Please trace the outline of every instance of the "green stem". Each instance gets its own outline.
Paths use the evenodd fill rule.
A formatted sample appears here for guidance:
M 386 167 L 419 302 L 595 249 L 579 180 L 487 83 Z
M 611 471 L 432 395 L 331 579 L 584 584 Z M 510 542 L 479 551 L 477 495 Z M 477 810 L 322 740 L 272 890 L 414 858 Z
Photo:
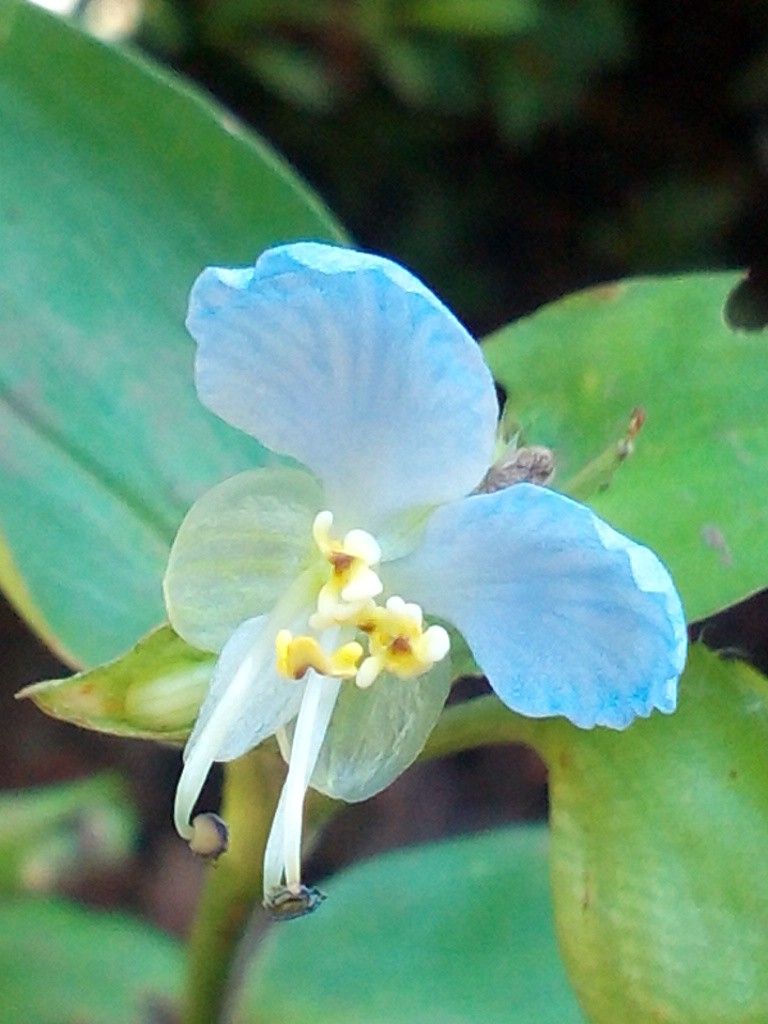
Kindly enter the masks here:
M 230 840 L 229 849 L 216 864 L 210 867 L 189 941 L 185 998 L 182 1016 L 182 1024 L 218 1024 L 228 999 L 232 967 L 252 912 L 262 895 L 263 855 L 283 776 L 282 763 L 273 744 L 267 744 L 226 765 L 222 815 L 229 828 Z
M 532 747 L 546 759 L 551 731 L 551 720 L 527 718 L 509 710 L 494 696 L 488 695 L 450 706 L 445 709 L 420 755 L 419 760 L 429 760 L 484 746 L 514 743 L 523 743 Z
M 564 493 L 578 501 L 586 502 L 600 491 L 606 489 L 610 484 L 616 471 L 633 452 L 635 440 L 645 421 L 645 413 L 640 407 L 632 411 L 624 437 L 613 442 L 601 453 L 584 466 L 558 488 Z

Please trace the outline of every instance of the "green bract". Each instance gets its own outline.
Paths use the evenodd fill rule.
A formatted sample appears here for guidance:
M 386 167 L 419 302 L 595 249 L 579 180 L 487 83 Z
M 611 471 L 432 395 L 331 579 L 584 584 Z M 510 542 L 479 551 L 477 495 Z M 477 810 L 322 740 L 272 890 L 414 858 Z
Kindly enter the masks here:
M 210 654 L 190 647 L 167 626 L 153 632 L 122 657 L 104 665 L 66 678 L 42 682 L 26 687 L 17 696 L 31 699 L 46 713 L 84 727 L 117 735 L 181 743 L 187 738 L 210 680 L 214 659 Z

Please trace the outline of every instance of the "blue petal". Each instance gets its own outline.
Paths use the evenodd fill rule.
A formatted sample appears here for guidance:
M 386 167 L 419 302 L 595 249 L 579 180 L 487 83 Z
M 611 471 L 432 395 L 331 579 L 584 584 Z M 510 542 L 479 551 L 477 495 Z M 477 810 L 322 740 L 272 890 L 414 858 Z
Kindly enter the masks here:
M 675 708 L 677 679 L 685 662 L 686 632 L 682 605 L 669 575 L 653 553 L 613 530 L 584 506 L 543 488 L 523 483 L 494 494 L 474 496 L 437 510 L 430 520 L 421 546 L 411 556 L 389 565 L 385 584 L 459 628 L 498 696 L 512 709 L 533 717 L 564 715 L 581 728 L 604 724 L 619 729 L 656 708 L 669 713 Z
M 400 510 L 450 501 L 470 491 L 483 476 L 491 460 L 498 409 L 492 379 L 477 345 L 458 321 L 426 287 L 402 267 L 384 258 L 317 243 L 298 243 L 266 251 L 253 268 L 207 268 L 192 290 L 187 327 L 198 342 L 197 385 L 201 400 L 226 421 L 256 437 L 269 448 L 303 462 L 325 484 L 330 509 L 344 518 L 339 525 L 372 527 Z

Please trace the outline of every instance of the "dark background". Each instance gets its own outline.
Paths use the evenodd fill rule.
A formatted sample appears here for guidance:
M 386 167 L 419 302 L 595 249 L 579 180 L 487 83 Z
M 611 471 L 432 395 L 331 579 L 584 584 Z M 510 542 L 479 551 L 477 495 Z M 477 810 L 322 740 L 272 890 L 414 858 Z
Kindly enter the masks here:
M 270 140 L 314 186 L 361 246 L 394 256 L 423 276 L 479 335 L 568 291 L 603 280 L 632 275 L 767 263 L 768 6 L 755 0 L 648 2 L 613 0 L 446 0 L 447 7 L 414 0 L 213 0 L 191 3 L 147 2 L 133 42 L 200 83 Z M 90 734 L 47 719 L 28 704 L 11 704 L 10 697 L 22 684 L 64 671 L 6 607 L 0 619 L 6 727 L 0 733 L 4 786 L 18 787 L 87 775 L 110 765 L 125 774 L 143 823 L 135 857 L 122 868 L 71 874 L 62 884 L 89 903 L 130 906 L 173 931 L 186 931 L 202 870 L 171 828 L 171 805 L 179 752 Z M 533 754 L 520 748 L 468 753 L 445 763 L 416 767 L 376 800 L 349 809 L 334 822 L 315 856 L 313 877 L 378 849 L 510 820 L 539 817 L 546 812 L 545 771 Z M 706 641 L 766 667 L 768 603 L 763 595 L 705 625 Z M 92 4 L 77 11 L 99 26 Z M 206 806 L 216 799 L 218 779 L 212 778 Z

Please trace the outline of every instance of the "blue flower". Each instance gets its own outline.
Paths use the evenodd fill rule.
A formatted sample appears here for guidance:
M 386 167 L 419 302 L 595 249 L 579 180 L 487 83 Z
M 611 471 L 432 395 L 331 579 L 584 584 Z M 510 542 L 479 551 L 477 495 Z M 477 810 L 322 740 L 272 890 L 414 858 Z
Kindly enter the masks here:
M 212 411 L 280 456 L 271 465 L 232 477 L 202 497 L 190 511 L 175 540 L 164 585 L 170 622 L 189 643 L 221 654 L 188 746 L 176 800 L 176 828 L 188 839 L 195 833 L 189 817 L 212 762 L 234 759 L 274 734 L 290 765 L 265 856 L 265 898 L 272 906 L 306 900 L 300 873 L 301 811 L 307 786 L 348 801 L 363 800 L 385 787 L 417 757 L 441 711 L 451 683 L 451 630 L 462 635 L 499 698 L 511 709 L 529 716 L 564 716 L 580 727 L 623 727 L 654 709 L 672 712 L 687 645 L 682 607 L 669 575 L 652 552 L 613 530 L 586 507 L 543 487 L 522 483 L 491 493 L 476 492 L 493 458 L 498 410 L 493 382 L 479 348 L 461 324 L 424 285 L 399 265 L 376 256 L 311 242 L 268 249 L 252 268 L 206 268 L 193 287 L 187 324 L 198 345 L 196 380 L 199 397 Z

